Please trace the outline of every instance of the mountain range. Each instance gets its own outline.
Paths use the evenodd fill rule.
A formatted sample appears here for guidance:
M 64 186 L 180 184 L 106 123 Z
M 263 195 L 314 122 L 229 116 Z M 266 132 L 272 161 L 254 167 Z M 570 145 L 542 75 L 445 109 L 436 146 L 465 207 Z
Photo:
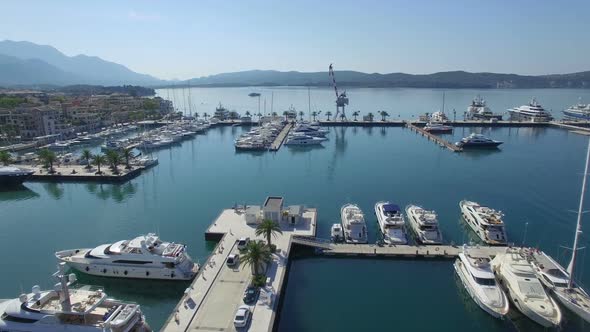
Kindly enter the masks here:
M 155 87 L 191 85 L 196 86 L 327 86 L 333 84 L 327 70 L 322 72 L 310 72 L 262 70 L 254 70 L 220 74 L 196 78 L 184 81 L 165 81 L 152 76 L 135 72 L 120 64 L 104 60 L 98 57 L 84 55 L 68 56 L 51 46 L 34 44 L 29 41 L 0 41 L 0 86 L 45 86 L 50 85 L 61 86 L 79 84 L 104 85 L 138 85 Z M 400 73 L 381 74 L 377 73 L 364 73 L 356 71 L 337 71 L 335 75 L 339 86 L 360 87 L 404 87 L 427 88 L 590 88 L 590 71 L 576 73 L 532 76 L 528 75 L 490 73 L 473 73 L 462 71 L 453 71 L 419 75 Z
M 6 41 L 0 41 L 0 85 L 8 86 L 23 85 L 59 85 L 82 84 L 109 85 L 120 85 L 124 84 L 147 85 L 161 84 L 163 81 L 149 75 L 137 73 L 122 65 L 104 60 L 98 57 L 84 55 L 68 56 L 51 46 L 45 45 L 40 45 L 24 41 Z

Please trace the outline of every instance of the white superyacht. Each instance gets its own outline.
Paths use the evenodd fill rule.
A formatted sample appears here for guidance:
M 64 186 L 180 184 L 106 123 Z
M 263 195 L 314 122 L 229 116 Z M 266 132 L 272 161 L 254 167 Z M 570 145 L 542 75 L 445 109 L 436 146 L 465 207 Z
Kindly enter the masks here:
M 506 295 L 496 282 L 494 274 L 491 269 L 489 257 L 480 257 L 475 254 L 470 253 L 464 245 L 463 252 L 459 254 L 459 258 L 454 262 L 454 268 L 457 274 L 460 278 L 465 288 L 479 307 L 494 317 L 498 318 L 502 318 L 509 312 L 509 302 Z
M 473 230 L 485 243 L 493 245 L 505 245 L 507 242 L 507 238 L 504 223 L 502 219 L 503 215 L 501 211 L 497 211 L 493 209 L 472 201 L 462 200 L 459 205 L 462 213 L 462 217 Z
M 443 240 L 442 238 L 442 234 L 439 228 L 439 224 L 437 215 L 435 211 L 425 209 L 420 206 L 414 205 L 408 205 L 405 210 L 407 215 L 410 227 L 415 234 L 418 241 L 423 244 L 441 244 Z
M 124 240 L 109 244 L 103 244 L 92 249 L 74 249 L 55 252 L 56 257 L 78 271 L 92 275 L 123 278 L 161 279 L 174 280 L 192 280 L 198 271 L 198 265 L 193 262 L 187 252 L 186 245 L 161 241 L 154 233 L 137 237 L 131 240 Z
M 398 205 L 387 202 L 379 202 L 375 204 L 375 213 L 377 217 L 381 232 L 383 235 L 383 239 L 386 244 L 407 244 L 407 238 L 404 227 L 405 223 L 404 217 L 400 208 Z
M 558 305 L 545 291 L 541 283 L 537 278 L 533 269 L 529 263 L 521 254 L 518 249 L 508 248 L 505 254 L 498 254 L 491 262 L 492 268 L 501 284 L 506 291 L 508 296 L 515 306 L 525 315 L 535 322 L 545 327 L 557 327 L 561 322 L 562 314 Z
M 535 98 L 533 98 L 529 104 L 516 107 L 509 109 L 508 110 L 511 120 L 519 121 L 536 122 L 547 122 L 552 120 L 553 116 L 547 111 L 537 102 Z
M 0 301 L 0 331 L 6 332 L 10 331 L 45 332 L 142 332 L 151 331 L 144 318 L 139 305 L 120 301 L 108 298 L 102 289 L 94 286 L 81 286 L 77 288 L 73 287 L 76 280 L 75 274 L 65 275 L 65 263 L 60 263 L 58 272 L 53 275 L 59 279 L 53 290 L 43 291 L 36 285 L 29 294 L 22 294 L 16 299 Z
M 356 205 L 352 204 L 347 204 L 341 207 L 341 220 L 344 231 L 344 240 L 348 243 L 368 243 L 368 235 L 367 228 L 363 213 L 361 209 Z

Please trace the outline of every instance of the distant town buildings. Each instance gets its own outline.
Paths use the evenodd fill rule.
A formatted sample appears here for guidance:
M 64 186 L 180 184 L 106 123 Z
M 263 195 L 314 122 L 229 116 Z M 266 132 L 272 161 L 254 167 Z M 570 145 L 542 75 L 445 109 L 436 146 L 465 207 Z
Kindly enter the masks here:
M 158 97 L 141 97 L 122 94 L 76 96 L 59 93 L 54 94 L 30 91 L 16 91 L 9 94 L 0 94 L 0 136 L 22 137 L 23 141 L 50 135 L 59 135 L 64 138 L 70 137 L 80 132 L 90 132 L 97 131 L 102 127 L 118 123 L 134 122 L 149 119 L 157 119 L 175 111 L 172 102 Z

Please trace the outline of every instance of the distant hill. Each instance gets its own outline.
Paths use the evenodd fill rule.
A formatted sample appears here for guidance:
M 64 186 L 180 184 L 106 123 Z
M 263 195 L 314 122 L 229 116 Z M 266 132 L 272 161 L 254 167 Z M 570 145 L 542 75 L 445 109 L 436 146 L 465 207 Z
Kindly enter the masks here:
M 511 74 L 485 73 L 472 73 L 461 71 L 442 72 L 423 75 L 416 75 L 400 73 L 381 74 L 377 73 L 365 73 L 353 71 L 337 71 L 335 75 L 339 86 L 360 87 L 405 87 L 428 88 L 590 88 L 590 71 L 569 74 L 530 76 Z M 199 86 L 327 86 L 332 84 L 327 72 L 300 72 L 294 71 L 284 72 L 269 70 L 253 70 L 247 71 L 220 74 L 191 79 L 180 83 Z
M 51 46 L 34 44 L 30 42 L 5 40 L 0 42 L 0 85 L 52 84 L 56 85 L 75 84 L 120 85 L 126 84 L 147 85 L 161 84 L 163 81 L 151 76 L 134 72 L 122 65 L 104 60 L 98 57 L 83 55 L 79 55 L 71 57 L 67 56 Z

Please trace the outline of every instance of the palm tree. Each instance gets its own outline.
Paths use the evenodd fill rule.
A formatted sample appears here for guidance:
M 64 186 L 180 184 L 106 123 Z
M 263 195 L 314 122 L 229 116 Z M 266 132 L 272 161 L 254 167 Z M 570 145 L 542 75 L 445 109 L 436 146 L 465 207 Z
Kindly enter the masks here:
M 301 121 L 303 121 L 303 118 L 304 112 L 302 111 L 299 112 L 300 120 Z
M 327 121 L 330 121 L 330 117 L 332 116 L 332 112 L 328 111 L 327 113 L 326 111 Z
M 339 117 L 340 117 L 341 122 L 343 122 L 346 118 L 345 114 L 343 113 L 341 113 Z
M 14 162 L 14 161 L 11 155 L 8 151 L 0 151 L 0 161 L 4 166 L 8 166 L 10 164 Z
M 203 113 L 203 117 L 205 118 L 205 122 L 209 116 L 208 113 L 204 112 L 206 113 Z
M 198 114 L 200 113 L 196 112 L 194 114 L 195 119 L 198 120 L 200 115 Z
M 260 121 L 260 120 L 263 115 L 263 114 L 259 112 L 259 113 L 256 114 L 257 118 L 258 116 L 258 121 Z
M 110 166 L 113 172 L 113 173 L 118 174 L 118 166 L 120 163 L 121 159 L 120 155 L 117 151 L 111 150 L 109 150 L 106 154 L 106 159 Z
M 131 161 L 129 160 L 135 157 L 132 151 L 132 149 L 128 148 L 126 149 L 125 149 L 121 152 L 121 156 L 125 161 L 126 169 L 130 169 L 132 168 L 129 162 Z
M 265 270 L 263 270 L 267 263 L 271 262 L 271 253 L 268 246 L 265 245 L 263 241 L 260 240 L 256 241 L 250 241 L 247 246 L 245 252 L 241 258 L 243 262 L 251 267 L 252 274 L 255 275 L 263 274 Z
M 360 114 L 360 112 L 358 111 L 356 111 L 352 113 L 353 117 L 354 117 L 354 121 L 358 121 L 357 118 Z
M 277 117 L 278 116 L 277 112 L 272 111 L 274 112 L 271 113 L 272 117 Z
M 283 116 L 285 116 L 285 121 L 288 121 L 288 118 L 289 112 L 285 111 L 283 112 Z
M 268 219 L 264 219 L 257 227 L 255 233 L 258 236 L 262 235 L 266 237 L 268 245 L 270 246 L 271 244 L 271 236 L 275 236 L 275 238 L 277 233 L 283 234 L 279 224 L 276 222 Z
M 316 122 L 316 117 L 318 116 L 318 112 L 314 111 L 311 113 L 313 120 L 313 122 Z
M 38 154 L 40 158 L 43 162 L 45 166 L 49 168 L 49 173 L 54 173 L 53 164 L 56 160 L 57 158 L 54 152 L 49 150 L 46 148 L 41 150 Z
M 248 111 L 246 111 L 245 114 L 246 117 L 251 117 L 251 113 Z
M 369 120 L 369 122 L 373 122 L 374 116 L 372 112 L 369 112 L 367 115 L 367 116 Z
M 391 116 L 387 113 L 389 112 L 384 111 L 380 111 L 379 114 L 381 115 L 383 123 L 384 122 L 386 121 L 386 117 L 387 117 Z
M 106 162 L 106 158 L 104 155 L 100 154 L 97 154 L 92 157 L 92 162 L 96 165 L 98 169 L 97 174 L 102 174 L 101 169 L 101 165 L 105 164 Z
M 86 149 L 82 151 L 82 159 L 84 159 L 85 160 L 87 164 L 85 167 L 85 168 L 89 169 L 91 168 L 91 164 L 90 160 L 92 159 L 92 154 L 90 150 Z

